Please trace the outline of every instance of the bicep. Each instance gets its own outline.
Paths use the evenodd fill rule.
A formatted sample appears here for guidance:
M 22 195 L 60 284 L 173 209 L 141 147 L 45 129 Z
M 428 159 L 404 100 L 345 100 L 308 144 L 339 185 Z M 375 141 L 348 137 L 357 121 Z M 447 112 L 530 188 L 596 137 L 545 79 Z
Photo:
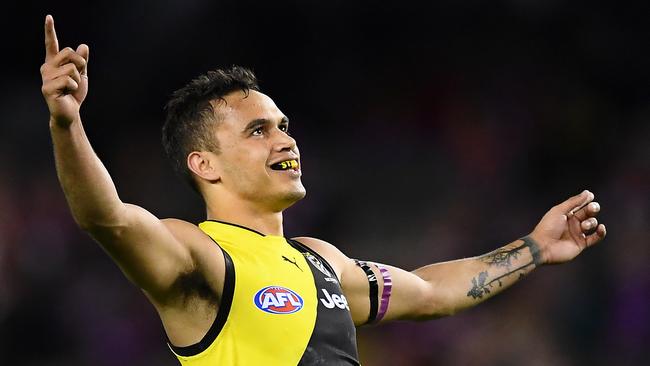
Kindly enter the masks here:
M 188 246 L 178 239 L 175 232 L 180 231 L 182 224 L 177 220 L 161 220 L 146 210 L 136 205 L 125 204 L 121 224 L 116 227 L 97 228 L 90 233 L 102 246 L 113 259 L 130 281 L 155 297 L 163 297 L 169 291 L 180 274 L 190 270 L 193 265 L 192 257 Z
M 383 276 L 377 265 L 371 262 L 367 262 L 372 272 L 370 276 L 357 264 L 355 260 L 348 257 L 331 244 L 312 238 L 302 237 L 295 239 L 309 246 L 321 254 L 332 264 L 339 275 L 342 288 L 349 306 L 353 322 L 358 326 L 373 321 L 369 317 L 371 313 L 371 287 L 372 274 L 377 280 L 377 294 L 373 297 L 376 302 L 377 313 L 381 313 L 381 306 L 382 292 L 389 290 L 384 284 Z M 431 283 L 426 281 L 414 273 L 406 271 L 396 267 L 384 265 L 379 265 L 385 268 L 392 281 L 390 290 L 391 294 L 381 321 L 400 319 L 420 319 L 432 316 L 436 308 L 435 292 Z
M 402 319 L 421 319 L 429 317 L 433 306 L 432 286 L 415 274 L 393 266 L 384 265 L 367 262 L 377 280 L 378 289 L 376 297 L 371 297 L 371 282 L 368 276 L 361 267 L 356 264 L 354 260 L 350 260 L 345 269 L 342 281 L 355 324 L 360 325 L 368 323 L 372 301 L 376 301 L 377 318 L 380 318 L 380 322 Z M 387 303 L 382 306 L 382 298 L 386 298 Z M 380 270 L 379 265 L 385 269 L 384 273 Z
M 386 265 L 380 265 L 387 270 L 391 282 L 390 296 L 388 300 L 388 306 L 387 311 L 382 321 L 397 320 L 416 320 L 430 318 L 432 313 L 432 309 L 435 308 L 433 288 L 431 284 L 415 274 L 397 267 Z M 382 279 L 380 286 L 380 299 L 386 291 L 385 277 L 381 275 Z

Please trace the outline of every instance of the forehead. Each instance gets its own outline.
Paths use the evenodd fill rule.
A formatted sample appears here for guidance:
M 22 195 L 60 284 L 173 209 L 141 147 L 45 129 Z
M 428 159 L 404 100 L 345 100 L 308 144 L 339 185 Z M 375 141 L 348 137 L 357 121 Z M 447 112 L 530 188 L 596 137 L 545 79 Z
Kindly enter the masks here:
M 217 101 L 213 102 L 215 112 L 224 123 L 236 127 L 241 124 L 245 125 L 249 122 L 253 120 L 262 118 L 272 120 L 278 120 L 284 117 L 284 115 L 275 104 L 271 98 L 264 94 L 254 90 L 250 90 L 247 96 L 243 91 L 232 92 L 223 98 L 226 101 Z

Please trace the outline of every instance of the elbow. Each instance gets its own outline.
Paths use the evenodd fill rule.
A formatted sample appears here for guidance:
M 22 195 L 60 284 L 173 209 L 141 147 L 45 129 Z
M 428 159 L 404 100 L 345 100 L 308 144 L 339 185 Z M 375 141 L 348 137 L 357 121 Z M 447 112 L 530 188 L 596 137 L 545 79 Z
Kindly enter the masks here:
M 428 309 L 415 319 L 421 321 L 433 320 L 446 317 L 455 315 L 459 310 L 449 307 L 445 307 L 433 305 L 430 305 Z
M 430 304 L 427 312 L 423 319 L 436 319 L 455 315 L 459 310 L 453 307 L 439 303 L 435 303 Z
M 459 311 L 459 309 L 449 307 L 443 309 L 436 314 L 436 318 L 440 318 L 445 317 L 452 316 L 458 313 Z
M 429 313 L 430 318 L 434 318 L 434 319 L 452 316 L 457 314 L 469 307 L 469 305 L 459 301 L 454 301 L 451 299 L 444 300 L 438 299 L 438 301 L 433 303 L 433 306 L 430 308 Z
M 98 220 L 88 219 L 75 219 L 76 223 L 81 230 L 93 236 L 98 233 L 107 232 L 115 232 L 119 231 L 120 225 L 113 224 Z
M 435 288 L 431 284 L 428 290 L 424 296 L 424 304 L 422 307 L 424 310 L 421 317 L 423 320 L 443 318 L 454 315 L 460 311 L 461 309 L 454 305 L 453 301 L 449 301 L 450 298 L 446 292 L 445 289 L 439 286 Z

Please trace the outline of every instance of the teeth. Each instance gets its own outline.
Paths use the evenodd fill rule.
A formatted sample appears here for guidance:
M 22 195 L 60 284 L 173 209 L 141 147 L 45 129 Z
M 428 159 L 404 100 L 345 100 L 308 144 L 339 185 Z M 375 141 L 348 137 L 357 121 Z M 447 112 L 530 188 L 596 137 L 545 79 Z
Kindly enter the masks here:
M 272 165 L 270 169 L 277 170 L 285 170 L 294 169 L 298 168 L 298 161 L 294 159 L 295 160 L 290 160 L 277 163 Z

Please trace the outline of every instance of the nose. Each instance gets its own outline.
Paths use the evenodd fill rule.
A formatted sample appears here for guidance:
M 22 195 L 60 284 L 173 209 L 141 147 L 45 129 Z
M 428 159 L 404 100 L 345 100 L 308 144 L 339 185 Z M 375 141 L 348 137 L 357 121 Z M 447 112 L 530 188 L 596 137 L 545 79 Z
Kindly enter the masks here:
M 284 151 L 295 151 L 297 146 L 296 140 L 285 132 L 278 129 L 277 136 L 274 146 L 274 150 L 279 152 Z

